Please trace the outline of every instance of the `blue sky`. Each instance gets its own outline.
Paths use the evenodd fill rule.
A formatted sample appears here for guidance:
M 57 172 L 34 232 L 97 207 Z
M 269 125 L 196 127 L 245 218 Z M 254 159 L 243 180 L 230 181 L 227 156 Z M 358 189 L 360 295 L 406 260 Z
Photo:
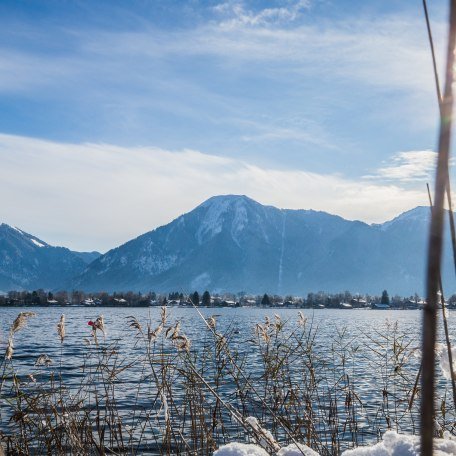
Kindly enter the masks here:
M 0 220 L 29 231 L 48 242 L 81 249 L 105 250 L 168 221 L 212 195 L 222 193 L 245 193 L 261 202 L 282 207 L 318 209 L 369 222 L 381 222 L 426 201 L 425 182 L 432 181 L 437 125 L 437 113 L 431 63 L 421 1 L 278 0 L 274 1 L 99 1 L 29 1 L 1 1 L 0 6 L 0 147 L 0 190 L 6 198 L 0 209 Z M 429 5 L 440 68 L 443 62 L 446 32 L 446 2 L 432 1 Z

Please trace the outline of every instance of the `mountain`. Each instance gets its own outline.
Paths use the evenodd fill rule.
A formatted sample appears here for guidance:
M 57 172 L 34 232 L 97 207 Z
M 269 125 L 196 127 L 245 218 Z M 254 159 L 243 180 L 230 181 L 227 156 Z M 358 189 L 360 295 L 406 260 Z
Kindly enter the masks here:
M 90 264 L 74 281 L 72 286 L 90 291 L 101 290 L 109 291 L 122 290 L 190 291 L 207 289 L 213 292 L 240 291 L 255 293 L 301 294 L 321 290 L 331 292 L 347 290 L 365 293 L 379 293 L 386 288 L 392 294 L 397 293 L 405 295 L 423 293 L 429 208 L 419 207 L 405 213 L 386 223 L 370 225 L 359 221 L 350 221 L 327 213 L 310 210 L 291 210 L 262 205 L 245 196 L 228 195 L 212 197 L 192 211 L 179 217 L 167 225 L 156 229 L 102 255 Z M 444 284 L 453 292 L 455 288 L 450 255 L 445 257 Z M 447 235 L 445 250 L 450 251 Z
M 38 289 L 39 288 L 48 289 L 63 288 L 75 276 L 80 274 L 87 266 L 91 262 L 101 255 L 97 252 L 75 252 L 63 247 L 54 247 L 36 237 L 17 228 L 4 224 L 0 224 L 0 290 Z

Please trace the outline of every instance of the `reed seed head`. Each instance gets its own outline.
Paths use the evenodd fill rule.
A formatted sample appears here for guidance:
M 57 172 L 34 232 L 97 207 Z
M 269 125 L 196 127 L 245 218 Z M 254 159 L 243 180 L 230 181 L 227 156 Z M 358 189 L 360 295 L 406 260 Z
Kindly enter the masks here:
M 99 315 L 101 316 L 98 316 L 95 322 L 95 328 L 100 330 L 104 335 L 105 333 L 105 328 L 104 319 L 103 315 Z
M 191 345 L 191 343 L 189 339 L 184 335 L 179 335 L 172 340 L 175 347 L 180 351 L 185 351 L 189 352 Z
M 307 320 L 304 315 L 302 311 L 298 311 L 298 317 L 299 315 L 298 321 L 298 325 L 301 326 L 305 326 Z
M 130 322 L 129 326 L 137 331 L 137 332 L 142 333 L 142 327 L 140 323 L 137 318 L 133 316 L 130 316 L 128 317 Z
M 65 327 L 65 316 L 63 313 L 60 318 L 59 322 L 57 325 L 57 331 L 58 335 L 60 338 L 61 343 L 63 343 L 66 334 Z
M 165 325 L 167 320 L 168 315 L 167 314 L 167 310 L 165 306 L 162 306 L 161 309 L 161 321 L 162 325 Z
M 149 341 L 152 341 L 156 339 L 163 330 L 163 325 L 161 322 L 160 324 L 155 330 L 151 330 L 149 326 L 148 331 L 148 337 Z
M 14 348 L 12 336 L 10 336 L 8 340 L 8 343 L 5 354 L 5 359 L 10 360 L 11 360 L 13 356 Z
M 47 354 L 41 354 L 37 359 L 35 363 L 35 366 L 46 366 L 46 367 L 53 363 L 52 362 L 52 361 Z
M 206 321 L 210 329 L 215 330 L 216 326 L 216 320 L 214 316 L 210 316 Z
M 27 325 L 27 322 L 30 317 L 33 317 L 37 315 L 33 312 L 20 312 L 16 319 L 14 321 L 11 327 L 11 333 L 14 333 L 13 334 L 22 329 Z
M 180 331 L 180 322 L 177 322 L 174 326 L 170 327 L 166 332 L 165 337 L 166 337 L 170 336 L 171 340 L 172 340 L 176 339 L 179 335 Z

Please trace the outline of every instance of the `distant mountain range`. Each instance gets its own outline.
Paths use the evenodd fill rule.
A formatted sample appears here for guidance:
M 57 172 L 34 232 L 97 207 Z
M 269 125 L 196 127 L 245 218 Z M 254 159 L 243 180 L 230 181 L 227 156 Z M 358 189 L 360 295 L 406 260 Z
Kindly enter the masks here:
M 4 225 L 0 225 L 0 289 L 24 288 L 81 289 L 88 291 L 194 291 L 244 291 L 250 293 L 305 294 L 310 291 L 345 291 L 379 294 L 385 288 L 392 294 L 410 295 L 416 292 L 423 294 L 426 257 L 427 235 L 430 212 L 428 207 L 418 207 L 402 214 L 387 223 L 370 225 L 359 221 L 350 221 L 327 213 L 310 210 L 291 210 L 262 205 L 245 196 L 214 196 L 190 212 L 179 217 L 170 223 L 140 236 L 104 254 L 74 252 L 61 247 L 52 247 L 40 240 L 17 229 Z M 448 236 L 445 237 L 444 286 L 448 293 L 456 291 Z
M 73 278 L 83 272 L 91 262 L 101 255 L 97 252 L 75 252 L 63 247 L 57 247 L 51 246 L 38 238 L 19 229 L 5 224 L 0 224 L 0 290 L 39 289 L 37 288 L 50 289 L 60 287 L 66 283 L 70 283 Z

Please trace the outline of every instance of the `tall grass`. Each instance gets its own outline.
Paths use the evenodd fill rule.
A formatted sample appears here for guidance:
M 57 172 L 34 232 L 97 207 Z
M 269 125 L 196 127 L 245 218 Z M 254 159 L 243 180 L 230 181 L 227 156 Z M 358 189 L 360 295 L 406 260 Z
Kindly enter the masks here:
M 64 316 L 56 323 L 55 338 L 62 348 L 54 360 L 44 353 L 27 365 L 15 363 L 22 347 L 15 347 L 11 354 L 9 341 L 1 365 L 1 442 L 6 454 L 210 454 L 222 444 L 234 441 L 250 441 L 259 444 L 273 455 L 282 444 L 303 442 L 323 455 L 338 455 L 343 449 L 377 440 L 386 429 L 416 433 L 419 414 L 418 406 L 420 393 L 416 380 L 420 364 L 417 341 L 394 324 L 389 324 L 386 331 L 365 333 L 362 344 L 350 328 L 338 329 L 322 348 L 316 324 L 300 313 L 287 322 L 277 315 L 259 322 L 246 334 L 241 334 L 233 327 L 221 332 L 216 317 L 207 318 L 197 341 L 192 341 L 185 333 L 185 325 L 171 318 L 164 307 L 159 314 L 142 321 L 133 316 L 125 320 L 122 338 L 112 339 L 102 315 L 91 323 L 91 332 L 78 359 L 67 359 L 68 340 Z M 454 410 L 443 386 L 435 418 L 439 436 L 446 430 L 452 431 L 455 420 Z M 24 324 L 33 314 L 21 315 L 12 323 L 10 334 L 11 346 L 18 331 L 28 331 Z M 78 363 L 77 375 L 68 375 L 67 365 Z M 372 383 L 366 382 L 367 376 L 376 380 Z

